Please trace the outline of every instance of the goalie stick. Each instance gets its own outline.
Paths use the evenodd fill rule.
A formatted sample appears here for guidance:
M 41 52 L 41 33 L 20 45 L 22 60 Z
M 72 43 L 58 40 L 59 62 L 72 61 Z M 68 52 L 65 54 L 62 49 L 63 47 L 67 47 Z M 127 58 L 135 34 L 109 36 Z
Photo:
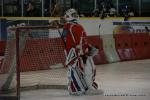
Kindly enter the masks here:
M 60 36 L 64 44 L 64 45 L 66 49 L 66 42 L 63 37 L 62 34 L 64 33 L 61 33 L 59 29 L 57 29 Z
M 67 57 L 67 51 L 66 48 L 67 50 L 66 41 L 64 39 L 63 34 L 60 30 L 61 27 L 62 29 L 65 22 L 64 18 L 62 17 L 61 16 L 60 20 L 54 20 L 49 23 L 49 25 L 55 27 L 57 29 L 59 36 L 60 36 L 65 48 L 64 51 L 66 59 Z
M 60 32 L 59 28 L 62 28 L 65 22 L 62 22 L 63 18 L 59 19 L 61 20 L 54 20 L 48 24 L 51 24 L 49 25 L 55 27 L 57 30 L 62 40 L 65 47 L 66 49 L 66 40 L 65 42 L 64 38 L 62 34 L 64 34 Z
M 64 51 L 65 55 L 66 59 L 67 58 L 67 54 L 66 47 L 67 49 L 66 42 L 63 37 L 62 34 L 64 34 L 60 32 L 59 28 L 57 29 L 62 41 L 63 41 L 63 43 L 65 47 Z
M 150 31 L 148 27 L 146 25 L 145 28 L 146 32 L 148 32 L 149 34 Z

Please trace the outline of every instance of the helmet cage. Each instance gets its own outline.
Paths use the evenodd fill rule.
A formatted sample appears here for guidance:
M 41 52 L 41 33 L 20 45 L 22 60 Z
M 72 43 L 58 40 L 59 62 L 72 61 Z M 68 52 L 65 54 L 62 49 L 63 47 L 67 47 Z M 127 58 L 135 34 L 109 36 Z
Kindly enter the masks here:
M 76 10 L 74 9 L 71 9 L 67 10 L 64 17 L 65 17 L 67 21 L 78 21 L 79 20 L 79 16 Z

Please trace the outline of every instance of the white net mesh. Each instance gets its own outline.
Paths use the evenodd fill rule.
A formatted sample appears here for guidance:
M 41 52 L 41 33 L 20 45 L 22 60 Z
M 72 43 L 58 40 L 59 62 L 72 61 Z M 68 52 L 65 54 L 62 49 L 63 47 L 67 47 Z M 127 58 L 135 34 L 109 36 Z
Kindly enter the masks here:
M 65 85 L 67 85 L 67 75 L 66 77 L 67 72 L 66 68 L 64 68 L 65 55 L 64 50 L 64 45 L 61 39 L 57 29 L 51 29 L 47 27 L 46 28 L 40 27 L 33 27 L 27 26 L 29 27 L 18 28 L 19 30 L 19 47 L 20 61 L 19 59 L 20 65 L 20 86 L 23 89 L 44 88 L 65 88 Z M 2 86 L 3 88 L 5 84 L 5 91 L 9 90 L 9 91 L 15 88 L 16 88 L 16 67 L 16 53 L 15 32 L 17 31 L 11 30 L 8 33 L 8 37 L 4 61 L 2 66 L 0 70 L 0 85 L 1 93 L 3 92 Z M 9 80 L 9 82 L 8 82 L 5 82 Z M 6 83 L 7 83 L 7 87 L 6 84 Z

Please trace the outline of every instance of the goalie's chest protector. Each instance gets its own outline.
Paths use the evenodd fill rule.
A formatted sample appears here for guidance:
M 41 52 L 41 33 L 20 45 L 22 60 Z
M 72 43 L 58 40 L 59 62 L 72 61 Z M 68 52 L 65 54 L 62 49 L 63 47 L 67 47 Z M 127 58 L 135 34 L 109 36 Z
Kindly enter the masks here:
M 82 46 L 84 47 L 85 44 L 87 44 L 87 38 L 86 40 L 87 37 L 85 32 L 83 28 L 80 24 L 74 23 L 67 23 L 66 25 L 65 23 L 64 30 L 66 30 L 67 34 L 66 35 L 66 43 L 67 49 L 66 47 L 68 53 L 69 51 L 72 47 L 76 47 L 75 46 L 80 44 L 81 42 L 82 41 Z M 82 36 L 82 40 L 81 39 Z

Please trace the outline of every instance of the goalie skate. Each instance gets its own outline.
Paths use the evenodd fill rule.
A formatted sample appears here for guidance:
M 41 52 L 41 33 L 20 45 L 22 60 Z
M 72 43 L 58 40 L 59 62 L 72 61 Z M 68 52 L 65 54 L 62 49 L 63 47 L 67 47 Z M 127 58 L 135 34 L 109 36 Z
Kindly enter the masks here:
M 85 93 L 85 95 L 103 95 L 103 91 L 100 89 L 88 89 Z

